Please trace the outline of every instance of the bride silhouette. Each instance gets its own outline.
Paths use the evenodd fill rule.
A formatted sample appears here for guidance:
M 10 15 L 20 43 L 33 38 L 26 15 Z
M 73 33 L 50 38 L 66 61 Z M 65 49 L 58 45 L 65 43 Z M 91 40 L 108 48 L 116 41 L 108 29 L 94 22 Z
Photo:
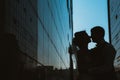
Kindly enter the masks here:
M 88 43 L 91 42 L 90 38 L 86 32 L 84 31 L 79 31 L 81 32 L 77 32 L 74 34 L 75 38 L 74 36 L 73 41 L 74 45 L 78 47 L 78 49 L 76 53 L 78 53 L 76 55 L 77 59 L 76 57 L 77 63 L 77 68 L 79 73 L 78 78 L 77 80 L 91 80 L 92 77 L 88 74 L 88 70 L 91 66 L 91 61 L 92 63 L 91 59 L 92 61 L 90 51 L 88 49 Z

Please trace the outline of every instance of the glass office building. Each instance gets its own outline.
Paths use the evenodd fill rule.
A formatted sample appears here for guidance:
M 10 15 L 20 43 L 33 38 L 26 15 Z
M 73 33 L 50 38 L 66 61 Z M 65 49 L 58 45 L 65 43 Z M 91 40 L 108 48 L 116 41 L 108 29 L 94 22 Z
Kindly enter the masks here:
M 113 45 L 115 48 L 117 52 L 115 60 L 115 67 L 120 68 L 120 16 L 119 18 L 120 14 L 120 1 L 118 0 L 108 0 L 108 9 L 109 21 L 109 25 L 110 37 L 110 41 Z
M 54 68 L 61 69 L 68 69 L 69 67 L 69 59 L 68 48 L 71 43 L 72 37 L 73 28 L 72 27 L 72 1 L 70 0 L 38 0 L 38 61 L 42 64 L 46 66 L 53 66 Z
M 64 75 L 68 75 L 69 71 L 70 64 L 68 50 L 69 45 L 72 44 L 73 25 L 72 20 L 72 0 L 0 0 L 0 11 L 1 9 L 0 18 L 0 26 L 1 24 L 0 35 L 0 44 L 3 43 L 0 46 L 4 48 L 2 48 L 4 52 L 5 53 L 1 54 L 3 58 L 0 58 L 2 68 L 0 67 L 2 71 L 1 73 L 5 73 L 3 77 L 8 78 L 12 80 L 34 80 L 38 79 L 43 80 L 47 80 L 45 75 L 48 75 L 49 71 L 46 72 L 46 69 L 51 71 L 53 73 L 51 70 L 55 70 L 55 72 L 50 78 L 55 78 L 55 74 L 56 73 L 61 74 L 56 70 L 60 70 L 65 69 L 63 71 Z M 61 78 L 60 75 L 56 78 Z
M 37 14 L 36 14 L 38 10 L 37 1 L 38 0 L 0 0 L 0 11 L 1 9 L 0 18 L 0 23 L 1 27 L 0 32 L 0 42 L 2 43 L 2 47 L 0 43 L 0 45 L 3 52 L 1 52 L 1 59 L 0 59 L 2 67 L 1 65 L 0 69 L 1 67 L 1 74 L 3 74 L 2 77 L 6 79 L 5 80 L 11 79 L 12 80 L 23 80 L 28 79 L 28 80 L 32 79 L 33 71 L 35 69 L 38 62 L 37 59 L 37 54 L 38 36 L 38 19 Z
M 1 28 L 3 33 L 7 33 L 15 35 L 18 42 L 18 45 L 21 52 L 24 52 L 21 54 L 19 54 L 19 57 L 21 57 L 21 63 L 25 65 L 23 66 L 27 68 L 30 67 L 28 68 L 33 67 L 37 66 L 36 65 L 36 61 L 34 60 L 37 60 L 37 51 L 38 35 L 38 19 L 35 12 L 34 13 L 35 9 L 37 12 L 37 0 L 1 0 L 1 10 L 2 10 L 0 23 L 1 23 L 2 27 L 1 25 L 2 28 Z
M 0 26 L 1 24 L 0 34 L 6 34 L 6 33 L 15 35 L 16 39 L 18 42 L 19 50 L 20 50 L 18 55 L 19 59 L 19 63 L 18 61 L 19 66 L 17 67 L 27 68 L 25 69 L 34 68 L 38 65 L 51 66 L 55 67 L 53 68 L 62 69 L 68 69 L 69 67 L 69 59 L 68 48 L 71 43 L 73 30 L 72 21 L 72 0 L 0 0 L 0 7 L 1 11 L 0 16 Z

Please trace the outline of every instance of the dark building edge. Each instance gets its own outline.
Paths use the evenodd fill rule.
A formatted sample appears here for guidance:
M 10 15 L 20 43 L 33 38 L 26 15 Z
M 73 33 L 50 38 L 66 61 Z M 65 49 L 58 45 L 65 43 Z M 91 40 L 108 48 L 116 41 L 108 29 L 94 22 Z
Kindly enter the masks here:
M 108 30 L 109 34 L 109 41 L 112 45 L 111 38 L 111 31 L 110 18 L 110 0 L 107 0 L 107 5 L 108 17 L 108 28 L 109 32 Z
M 4 0 L 0 0 L 0 8 L 1 12 L 0 13 L 0 27 L 1 27 L 0 31 L 0 35 L 3 34 L 4 30 L 3 32 L 4 28 L 4 11 L 5 5 L 4 7 L 5 1 Z

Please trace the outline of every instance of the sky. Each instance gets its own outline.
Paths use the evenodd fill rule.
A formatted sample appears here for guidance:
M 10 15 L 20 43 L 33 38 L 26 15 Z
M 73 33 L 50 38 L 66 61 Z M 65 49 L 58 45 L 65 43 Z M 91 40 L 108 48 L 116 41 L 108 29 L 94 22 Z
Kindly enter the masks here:
M 105 39 L 108 43 L 109 42 L 108 33 L 108 23 L 107 8 L 107 0 L 73 0 L 73 33 L 78 32 L 76 31 L 87 30 L 85 31 L 89 34 L 87 35 L 90 35 L 90 29 L 94 27 L 95 26 L 100 26 L 104 28 L 105 30 Z M 95 45 L 96 44 L 90 43 L 89 46 L 89 48 L 93 48 Z

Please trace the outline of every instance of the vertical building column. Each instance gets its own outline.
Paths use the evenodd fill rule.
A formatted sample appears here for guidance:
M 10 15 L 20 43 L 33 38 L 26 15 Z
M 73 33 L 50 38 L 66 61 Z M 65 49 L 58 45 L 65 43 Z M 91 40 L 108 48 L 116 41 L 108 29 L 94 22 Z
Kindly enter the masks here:
M 107 0 L 107 4 L 108 14 L 108 24 L 109 36 L 109 41 L 111 44 L 111 32 L 110 19 L 110 2 L 111 1 Z
M 0 14 L 0 36 L 3 32 L 4 28 L 4 15 L 5 17 L 4 12 L 5 7 L 4 9 L 5 3 L 4 4 L 5 1 L 4 0 L 0 0 L 0 11 L 1 9 Z

